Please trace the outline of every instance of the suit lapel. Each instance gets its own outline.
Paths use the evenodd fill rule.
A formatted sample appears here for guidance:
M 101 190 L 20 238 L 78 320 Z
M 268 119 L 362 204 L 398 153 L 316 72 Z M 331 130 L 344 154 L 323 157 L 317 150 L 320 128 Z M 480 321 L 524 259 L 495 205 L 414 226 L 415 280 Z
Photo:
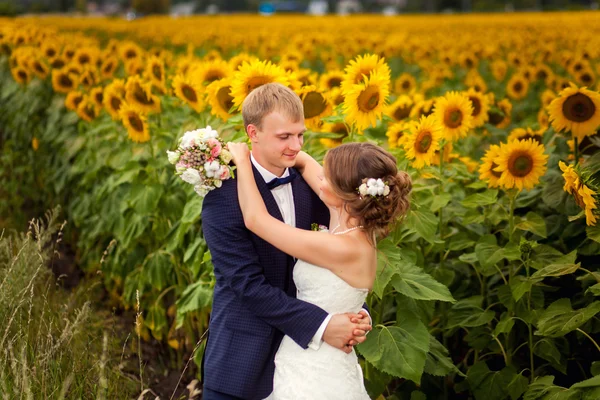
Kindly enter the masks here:
M 308 211 L 305 207 L 310 204 L 310 192 L 306 188 L 305 184 L 303 184 L 303 179 L 297 170 L 294 171 L 300 176 L 291 182 L 293 194 L 295 215 L 296 223 L 296 227 L 302 229 L 310 229 L 310 223 L 311 225 L 309 209 Z
M 269 214 L 283 222 L 283 217 L 278 206 L 274 197 L 260 173 L 253 164 L 252 166 L 255 179 L 257 186 L 262 197 L 264 201 Z

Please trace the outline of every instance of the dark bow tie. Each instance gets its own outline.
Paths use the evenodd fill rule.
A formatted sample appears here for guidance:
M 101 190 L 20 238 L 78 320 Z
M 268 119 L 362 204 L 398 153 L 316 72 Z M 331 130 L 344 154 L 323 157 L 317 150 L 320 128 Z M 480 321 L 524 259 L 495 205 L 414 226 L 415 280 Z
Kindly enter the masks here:
M 276 188 L 281 185 L 287 184 L 294 180 L 297 176 L 297 174 L 290 170 L 290 174 L 286 177 L 280 178 L 275 178 L 269 182 L 267 182 L 267 187 L 271 190 L 275 189 Z

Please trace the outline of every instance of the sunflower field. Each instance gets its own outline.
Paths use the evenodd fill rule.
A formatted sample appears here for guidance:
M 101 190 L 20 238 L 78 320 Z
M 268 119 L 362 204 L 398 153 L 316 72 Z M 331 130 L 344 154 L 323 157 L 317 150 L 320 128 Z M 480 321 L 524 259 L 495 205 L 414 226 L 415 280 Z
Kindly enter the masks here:
M 0 19 L 0 223 L 24 224 L 22 209 L 38 213 L 59 204 L 69 222 L 65 237 L 75 248 L 78 264 L 87 275 L 101 275 L 110 307 L 126 309 L 136 306 L 138 294 L 142 316 L 136 333 L 146 340 L 164 341 L 176 352 L 199 363 L 202 350 L 195 347 L 208 324 L 214 280 L 210 254 L 201 233 L 201 198 L 175 175 L 166 155 L 185 131 L 211 125 L 227 140 L 246 140 L 239 108 L 250 91 L 267 82 L 279 82 L 292 88 L 303 100 L 307 131 L 304 149 L 321 161 L 327 149 L 348 141 L 372 141 L 389 149 L 414 180 L 410 213 L 379 246 L 380 260 L 376 283 L 368 301 L 375 329 L 358 349 L 369 394 L 375 399 L 568 399 L 596 400 L 600 398 L 600 176 L 600 13 L 577 13 L 320 17 L 198 16 L 184 18 L 148 17 L 138 20 L 62 17 Z

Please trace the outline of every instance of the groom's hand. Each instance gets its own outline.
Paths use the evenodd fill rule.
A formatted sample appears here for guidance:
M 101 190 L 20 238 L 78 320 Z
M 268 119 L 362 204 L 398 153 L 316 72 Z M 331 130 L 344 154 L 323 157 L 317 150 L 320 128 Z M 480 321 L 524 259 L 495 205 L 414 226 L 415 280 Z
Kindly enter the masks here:
M 371 325 L 362 320 L 363 316 L 359 314 L 354 314 L 348 313 L 346 314 L 337 314 L 332 317 L 327 326 L 323 335 L 323 340 L 330 345 L 348 353 L 352 352 L 352 345 L 349 344 L 350 342 L 361 343 L 366 340 L 365 333 L 371 330 Z M 361 322 L 355 323 L 351 322 L 353 318 L 357 318 Z M 359 336 L 355 335 L 357 332 Z

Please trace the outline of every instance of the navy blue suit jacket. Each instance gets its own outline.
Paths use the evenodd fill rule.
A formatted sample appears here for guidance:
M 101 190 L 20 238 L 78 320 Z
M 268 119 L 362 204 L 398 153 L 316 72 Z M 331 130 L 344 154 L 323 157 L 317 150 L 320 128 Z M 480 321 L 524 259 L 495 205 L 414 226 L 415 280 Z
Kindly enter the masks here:
M 266 398 L 272 391 L 274 368 L 274 356 L 284 335 L 288 336 L 305 349 L 328 314 L 315 305 L 298 300 L 292 274 L 294 261 L 292 257 L 284 253 L 246 229 L 238 202 L 237 183 L 234 179 L 223 181 L 223 186 L 210 192 L 204 199 L 202 214 L 202 228 L 212 259 L 216 281 L 207 343 L 203 363 L 204 386 L 213 390 L 249 400 Z M 303 179 L 299 176 L 292 183 L 297 228 L 310 229 L 312 223 L 329 224 L 329 211 Z M 269 213 L 274 217 L 284 221 L 274 198 L 259 172 L 253 167 L 255 179 Z

